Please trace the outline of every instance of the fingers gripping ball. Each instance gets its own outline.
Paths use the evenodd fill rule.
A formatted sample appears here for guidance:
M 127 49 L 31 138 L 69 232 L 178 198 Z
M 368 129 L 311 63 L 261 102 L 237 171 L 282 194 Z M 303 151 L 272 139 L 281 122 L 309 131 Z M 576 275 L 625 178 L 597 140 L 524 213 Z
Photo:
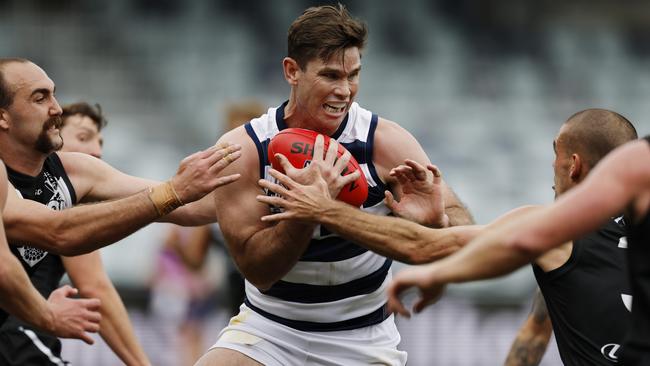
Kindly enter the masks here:
M 279 171 L 284 172 L 282 168 L 275 157 L 277 153 L 284 154 L 295 168 L 303 168 L 310 164 L 313 157 L 315 140 L 319 133 L 314 131 L 297 128 L 287 128 L 276 134 L 269 144 L 268 151 L 268 158 L 273 168 Z M 345 202 L 357 207 L 361 206 L 367 198 L 368 192 L 368 185 L 364 174 L 355 158 L 351 157 L 342 175 L 346 175 L 352 173 L 356 170 L 360 171 L 359 178 L 343 187 L 337 198 L 337 199 Z M 340 144 L 338 144 L 337 159 L 341 157 L 347 150 Z M 324 135 L 324 154 L 329 146 L 330 137 Z

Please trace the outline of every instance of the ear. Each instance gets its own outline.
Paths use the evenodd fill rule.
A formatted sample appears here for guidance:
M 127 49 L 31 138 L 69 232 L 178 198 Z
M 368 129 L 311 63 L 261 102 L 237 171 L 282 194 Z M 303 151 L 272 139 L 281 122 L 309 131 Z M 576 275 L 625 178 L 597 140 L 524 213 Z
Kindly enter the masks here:
M 571 166 L 569 169 L 569 176 L 573 182 L 574 181 L 579 182 L 582 178 L 583 172 L 586 167 L 585 167 L 580 155 L 574 153 L 571 157 L 572 161 Z
M 289 57 L 285 57 L 283 60 L 283 69 L 285 78 L 290 85 L 292 86 L 296 85 L 300 76 L 301 70 L 297 62 L 293 59 Z
M 9 112 L 5 109 L 0 108 L 0 128 L 1 130 L 5 130 L 9 129 L 9 123 L 10 121 Z

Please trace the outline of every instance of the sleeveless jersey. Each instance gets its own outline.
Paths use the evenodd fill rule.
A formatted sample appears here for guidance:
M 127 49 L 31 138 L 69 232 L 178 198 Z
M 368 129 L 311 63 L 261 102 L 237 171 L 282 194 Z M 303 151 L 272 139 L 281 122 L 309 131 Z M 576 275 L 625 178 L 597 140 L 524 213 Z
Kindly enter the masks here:
M 330 232 L 319 225 L 315 230 L 309 246 L 295 265 L 284 277 L 267 290 L 261 291 L 246 280 L 246 304 L 253 310 L 267 318 L 295 329 L 306 331 L 333 331 L 355 329 L 379 323 L 388 318 L 385 290 L 391 278 L 391 267 L 392 261 Z M 332 136 L 352 154 L 359 164 L 368 182 L 369 194 L 361 209 L 377 214 L 389 214 L 389 209 L 383 204 L 384 192 L 387 188 L 378 176 L 372 161 L 374 132 L 377 126 L 378 116 L 353 103 L 348 113 L 337 130 Z M 266 114 L 249 122 L 244 128 L 257 146 L 260 164 L 260 176 L 269 180 L 274 180 L 268 173 L 270 163 L 267 158 L 267 150 L 270 140 L 281 130 L 287 128 L 284 119 L 285 103 L 277 108 L 270 108 Z
M 622 216 L 609 221 L 598 230 L 574 241 L 570 257 L 566 263 L 554 270 L 545 273 L 538 265 L 533 265 L 534 273 L 545 300 L 552 323 L 561 359 L 565 365 L 614 365 L 618 360 L 618 351 L 628 328 L 629 310 L 631 300 L 627 274 L 626 257 L 627 243 L 625 228 L 626 223 Z
M 65 172 L 58 155 L 54 153 L 46 158 L 42 171 L 35 177 L 28 176 L 15 171 L 7 166 L 8 179 L 22 198 L 39 202 L 54 210 L 61 210 L 72 206 L 76 201 L 76 195 L 74 189 Z M 14 255 L 19 259 L 36 289 L 46 298 L 57 288 L 65 271 L 60 257 L 37 248 L 31 247 L 29 243 L 11 243 L 10 248 Z M 10 317 L 7 321 L 7 313 L 0 309 L 0 326 L 14 318 Z
M 622 355 L 623 365 L 650 365 L 650 209 L 645 216 L 631 224 L 628 234 L 630 241 L 630 245 L 628 258 L 630 279 L 633 294 L 631 327 L 625 340 Z M 650 146 L 650 135 L 643 138 Z M 650 164 L 650 160 L 645 163 Z

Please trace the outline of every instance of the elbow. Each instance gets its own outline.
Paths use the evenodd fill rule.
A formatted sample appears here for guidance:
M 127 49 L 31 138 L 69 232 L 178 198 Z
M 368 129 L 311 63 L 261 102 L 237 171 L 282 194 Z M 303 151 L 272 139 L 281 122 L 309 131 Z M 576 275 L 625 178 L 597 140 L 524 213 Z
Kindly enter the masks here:
M 238 268 L 247 281 L 261 291 L 265 291 L 271 288 L 279 279 L 272 276 L 266 272 L 260 271 L 258 266 L 252 266 L 248 268 L 242 266 Z
M 510 237 L 503 242 L 504 246 L 521 257 L 531 260 L 535 259 L 545 251 L 542 247 L 541 243 L 537 241 L 533 238 L 529 236 L 524 236 L 515 234 Z
M 83 250 L 83 237 L 80 229 L 74 230 L 63 220 L 58 219 L 48 232 L 48 235 L 45 243 L 49 252 L 65 256 L 75 256 L 88 253 L 92 250 Z
M 47 243 L 48 251 L 55 253 L 59 255 L 68 256 L 74 256 L 87 253 L 80 249 L 79 242 L 73 233 L 70 233 L 68 230 L 62 229 L 58 230 L 54 230 L 49 236 Z

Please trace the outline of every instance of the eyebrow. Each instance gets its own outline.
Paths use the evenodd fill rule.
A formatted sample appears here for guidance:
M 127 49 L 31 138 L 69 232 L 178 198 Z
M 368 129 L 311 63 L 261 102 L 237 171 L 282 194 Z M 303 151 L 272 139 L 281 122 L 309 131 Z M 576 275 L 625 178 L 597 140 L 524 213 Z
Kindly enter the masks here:
M 553 143 L 553 149 L 555 153 L 556 151 L 556 141 L 554 138 Z
M 344 73 L 341 69 L 337 69 L 329 67 L 327 67 L 325 68 L 320 70 L 319 73 L 319 74 L 328 73 L 332 72 L 338 74 L 344 74 Z M 352 70 L 349 74 L 352 74 L 360 72 L 361 68 L 361 64 L 360 66 Z
M 55 93 L 56 89 L 56 87 L 54 87 L 51 92 L 49 89 L 45 88 L 39 88 L 34 90 L 30 95 L 30 97 L 35 95 L 36 94 L 41 93 L 45 95 L 49 95 L 51 93 Z
M 90 128 L 83 126 L 78 127 L 83 131 L 80 132 L 82 132 L 91 133 L 89 134 L 97 135 L 99 132 Z

